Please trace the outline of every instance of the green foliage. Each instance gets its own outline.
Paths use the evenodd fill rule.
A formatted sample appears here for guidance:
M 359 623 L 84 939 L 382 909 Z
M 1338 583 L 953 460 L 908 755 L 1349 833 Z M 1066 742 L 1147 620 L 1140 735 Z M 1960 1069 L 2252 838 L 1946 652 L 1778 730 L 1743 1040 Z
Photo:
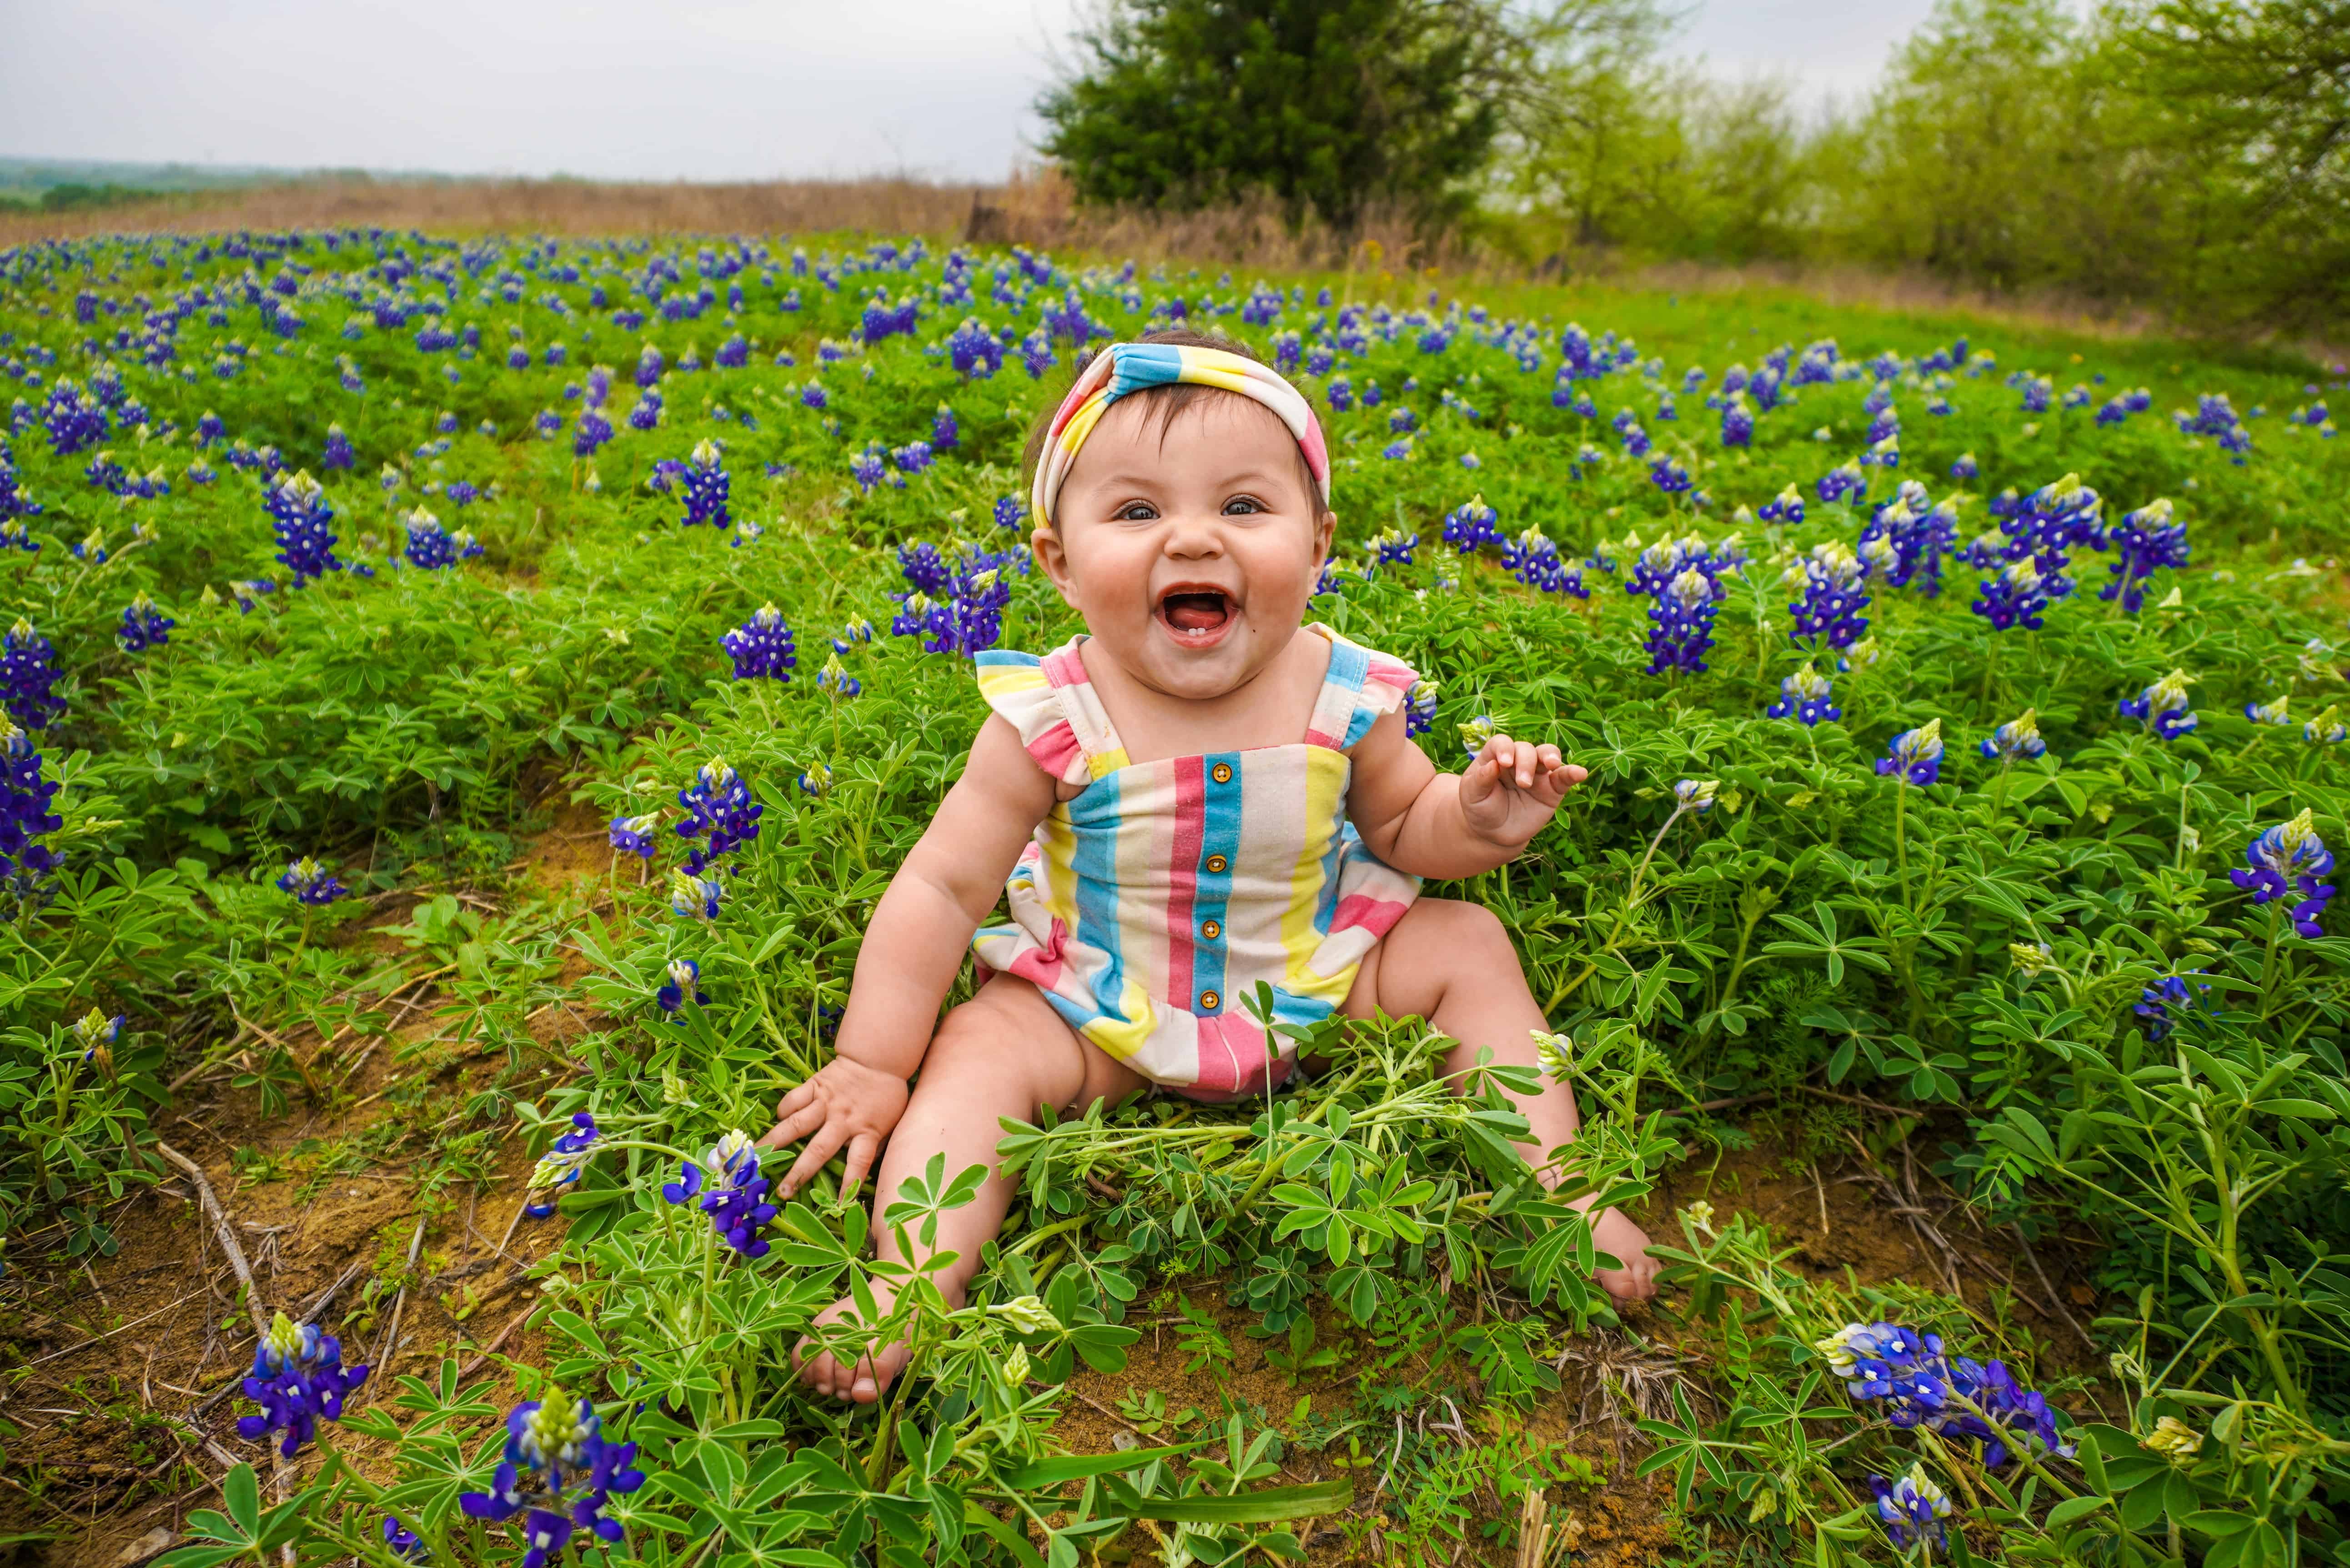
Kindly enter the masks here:
M 1310 212 L 1337 229 L 1351 232 L 1367 207 L 1390 206 L 1424 220 L 1458 212 L 1499 130 L 1510 47 L 1498 8 L 1482 0 L 1121 0 L 1079 38 L 1079 70 L 1045 94 L 1037 109 L 1051 129 L 1045 144 L 1086 200 L 1183 209 L 1269 192 L 1295 223 Z
M 2096 1226 L 2107 1242 L 2097 1385 L 2050 1386 L 2081 1417 L 2076 1458 L 1987 1470 L 1860 1419 L 1811 1343 L 1854 1316 L 1895 1316 L 2037 1374 L 2048 1347 L 1925 1289 L 1822 1282 L 1747 1220 L 1690 1227 L 1673 1292 L 1693 1344 L 1679 1399 L 1643 1412 L 1691 1526 L 1750 1562 L 1866 1560 L 1866 1474 L 1937 1466 L 1977 1529 L 1973 1551 L 2010 1562 L 2156 1563 L 2175 1521 L 2196 1552 L 2335 1550 L 2345 1330 L 2344 938 L 2298 929 L 2229 877 L 2253 835 L 2306 811 L 2329 845 L 2350 810 L 2324 709 L 2344 700 L 2333 548 L 2350 457 L 2308 425 L 2257 419 L 2243 464 L 2158 411 L 2222 390 L 2283 410 L 2307 368 L 2189 363 L 2167 344 L 2056 344 L 1981 325 L 1824 313 L 1766 298 L 1617 301 L 1622 369 L 1555 395 L 1559 296 L 1531 290 L 1490 302 L 1515 317 L 1301 303 L 1333 278 L 1284 279 L 1282 317 L 1237 320 L 1248 286 L 976 255 L 951 276 L 934 257 L 304 238 L 282 270 L 310 325 L 240 358 L 226 336 L 270 344 L 243 257 L 213 256 L 230 374 L 112 356 L 72 301 L 172 294 L 182 262 L 161 241 L 95 246 L 84 269 L 30 260 L 0 299 L 16 363 L 88 382 L 109 361 L 148 410 L 109 438 L 174 488 L 126 502 L 92 484 L 27 407 L 10 452 L 34 499 L 7 608 L 38 622 L 66 672 L 56 726 L 38 733 L 65 826 L 47 841 L 65 859 L 45 883 L 22 882 L 0 948 L 0 1212 L 19 1245 L 104 1248 L 99 1202 L 150 1175 L 151 1118 L 190 1075 L 230 1075 L 265 1109 L 334 1106 L 366 1052 L 385 1049 L 405 1076 L 381 1091 L 431 1191 L 480 1179 L 517 1123 L 534 1149 L 589 1110 L 606 1130 L 577 1183 L 563 1189 L 535 1321 L 547 1365 L 513 1369 L 532 1395 L 590 1396 L 614 1436 L 642 1445 L 644 1490 L 614 1500 L 639 1560 L 1069 1567 L 1148 1521 L 1170 1562 L 1295 1558 L 1295 1524 L 1358 1501 L 1346 1528 L 1443 1563 L 1502 1551 L 1527 1488 L 1590 1484 L 1523 1417 L 1613 1315 L 1574 1203 L 1638 1204 L 1687 1142 L 1737 1140 L 1711 1101 L 1814 1108 L 1862 1097 L 1877 1117 L 1868 1146 L 1939 1168 L 1989 1223 Z M 1556 738 L 1592 777 L 1520 861 L 1467 886 L 1514 939 L 1558 1031 L 1544 1070 L 1574 1084 L 1586 1115 L 1565 1187 L 1534 1183 L 1511 1144 L 1532 1074 L 1487 1064 L 1440 1081 L 1444 1044 L 1415 1019 L 1302 1031 L 1324 1070 L 1295 1090 L 1224 1108 L 1141 1099 L 1001 1127 L 1019 1196 L 965 1300 L 871 1254 L 872 1223 L 822 1175 L 771 1226 L 758 1259 L 660 1191 L 728 1129 L 771 1126 L 773 1106 L 824 1061 L 873 901 L 928 821 L 984 711 L 967 666 L 887 628 L 902 587 L 895 547 L 991 531 L 996 499 L 1017 491 L 1014 444 L 1058 382 L 958 376 L 941 340 L 966 316 L 1026 329 L 1072 294 L 1108 330 L 1130 336 L 1179 293 L 1198 315 L 1268 345 L 1284 328 L 1334 357 L 1300 380 L 1325 409 L 1343 518 L 1315 615 L 1409 663 L 1439 688 L 1422 745 L 1451 765 L 1460 725 Z M 1939 594 L 1871 580 L 1867 639 L 1841 651 L 1791 639 L 1784 572 L 1804 551 L 1852 544 L 1895 481 L 1955 481 L 1961 539 L 1990 524 L 1987 502 L 2074 472 L 2106 497 L 2102 521 L 2167 496 L 2190 533 L 2192 566 L 2163 569 L 2136 610 L 2092 591 L 2111 576 L 2076 546 L 2044 626 L 1996 632 L 1967 607 L 1981 574 L 1946 561 Z M 445 1562 L 506 1561 L 515 1542 L 461 1514 L 496 1472 L 504 1415 L 449 1365 L 397 1381 L 344 1424 L 380 1445 L 365 1474 L 320 1459 L 295 1512 L 230 1510 L 193 1522 L 207 1562 L 274 1550 L 382 1563 L 381 1514 L 397 1511 Z M 330 477 L 346 573 L 284 586 L 257 484 L 214 443 L 212 485 L 190 480 L 198 420 L 299 462 L 339 422 L 360 455 Z M 1174 1355 L 1220 1386 L 1188 1410 L 1146 1400 L 1144 1449 L 1074 1456 L 1053 1426 L 1078 1368 L 1116 1373 L 1148 1328 L 1135 1303 L 1168 1297 Z M 1865 369 L 1852 358 L 1721 444 L 1698 393 L 1625 338 L 1752 365 L 1832 328 L 1909 351 Z M 1622 590 L 1659 537 L 1736 537 L 1704 673 L 1649 674 L 1648 601 Z M 757 836 L 728 857 L 715 919 L 675 915 L 660 874 L 675 861 L 677 794 L 723 755 L 764 807 Z M 664 353 L 668 412 L 589 459 L 517 432 L 596 358 Z M 598 863 L 580 894 L 543 898 L 510 875 L 567 796 L 595 819 L 656 816 L 657 856 Z M 675 369 L 715 319 L 631 325 L 607 313 L 644 298 L 650 254 L 743 289 L 738 369 Z M 1765 524 L 1751 511 L 1862 447 L 1880 381 L 1909 422 L 1868 498 Z M 1439 546 L 1443 516 L 1482 489 L 1509 539 L 1539 526 L 1589 598 L 1534 593 L 1485 555 Z M 816 1402 L 792 1374 L 803 1338 L 853 1355 L 903 1337 L 913 1356 L 888 1400 L 854 1413 Z M 466 514 L 486 553 L 453 572 L 392 566 L 385 536 L 463 479 L 483 493 Z M 677 527 L 653 465 L 722 438 L 736 519 L 764 530 Z M 2064 401 L 2032 414 L 2002 372 L 2155 388 L 2157 410 L 2116 429 Z M 791 681 L 733 680 L 719 638 L 773 599 L 797 630 Z M 486 353 L 432 360 L 343 291 L 440 304 L 452 328 L 480 327 Z M 960 421 L 958 447 L 899 486 L 847 477 L 847 457 L 931 430 L 943 401 Z M 883 1227 L 912 1238 L 971 1199 L 979 1176 L 938 1163 L 886 1197 Z M 1076 628 L 1039 576 L 1014 573 L 1005 646 L 1042 650 Z M 2116 708 L 2176 667 L 2201 721 L 2168 742 Z M 1763 715 L 1806 661 L 1834 679 L 1841 717 L 1810 728 Z M 1881 775 L 1892 734 L 1938 721 L 1948 742 L 1927 785 Z M 304 1183 L 390 1144 L 319 1142 L 246 1168 Z M 180 622 L 169 645 L 132 655 L 113 627 L 134 592 L 151 593 Z M 847 347 L 878 285 L 918 307 L 912 337 Z M 355 897 L 320 909 L 275 886 L 287 859 L 316 855 Z M 1661 493 L 1612 418 L 1629 413 L 1706 498 Z M 1305 1403 L 1284 1421 L 1232 1392 L 1259 1356 Z M 2001 763 L 1977 743 L 2030 708 L 2048 754 Z M 2150 1043 L 2148 989 L 2173 979 L 2199 1002 Z M 374 1313 L 407 1279 L 400 1252 L 347 1300 Z M 1278 1473 L 1288 1453 L 1327 1458 L 1347 1479 L 1303 1486 Z M 1421 535 L 1416 560 L 1375 560 L 1371 537 L 1390 526 Z M 1981 355 L 1936 369 L 1915 355 L 1970 329 Z M 494 356 L 561 331 L 569 367 Z M 2142 1441 L 2191 1425 L 2204 1447 L 2175 1462 Z M 678 960 L 708 1001 L 656 1001 Z M 103 1058 L 74 1022 L 126 1016 Z M 2289 699 L 2293 723 L 2254 724 L 2243 705 Z M 586 1027 L 550 1044 L 539 1021 L 573 1006 Z M 435 1029 L 397 1042 L 431 984 Z M 249 614 L 219 585 L 268 575 Z M 832 651 L 861 694 L 817 685 Z M 462 1097 L 442 1071 L 486 1058 Z

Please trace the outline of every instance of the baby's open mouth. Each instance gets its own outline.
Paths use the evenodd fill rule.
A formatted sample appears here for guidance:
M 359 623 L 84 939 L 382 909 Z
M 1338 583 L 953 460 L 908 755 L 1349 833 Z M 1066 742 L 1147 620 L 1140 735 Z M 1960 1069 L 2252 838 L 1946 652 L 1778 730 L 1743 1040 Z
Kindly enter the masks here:
M 1201 638 L 1220 630 L 1231 621 L 1236 607 L 1233 598 L 1224 590 L 1200 585 L 1179 585 L 1160 597 L 1157 609 L 1167 626 L 1180 637 Z

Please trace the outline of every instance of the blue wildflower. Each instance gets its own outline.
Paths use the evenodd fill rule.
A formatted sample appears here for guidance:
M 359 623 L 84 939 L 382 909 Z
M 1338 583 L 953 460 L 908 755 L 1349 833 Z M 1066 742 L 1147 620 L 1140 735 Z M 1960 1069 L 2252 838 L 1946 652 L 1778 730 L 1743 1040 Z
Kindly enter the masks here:
M 117 635 L 126 653 L 136 653 L 166 644 L 176 621 L 163 615 L 151 597 L 142 590 L 123 611 Z
M 689 1000 L 695 1005 L 706 1005 L 711 998 L 698 988 L 699 968 L 694 960 L 681 958 L 671 961 L 667 967 L 668 981 L 656 992 L 656 1003 L 664 1013 L 676 1015 Z
M 1765 523 L 1802 524 L 1804 514 L 1804 503 L 1799 489 L 1794 483 L 1789 483 L 1775 498 L 1760 508 L 1757 515 Z
M 1981 595 L 1970 607 L 1973 613 L 1985 617 L 1994 630 L 2005 630 L 2018 625 L 2035 630 L 2043 626 L 2043 614 L 2050 604 L 2043 579 L 2035 558 L 2028 556 L 2008 563 L 1998 574 L 1980 583 Z
M 322 488 L 305 470 L 264 489 L 264 504 L 273 519 L 280 549 L 276 558 L 290 569 L 294 588 L 344 566 L 333 554 L 337 537 L 328 528 L 334 514 L 326 501 Z
M 2108 569 L 2116 579 L 2100 590 L 2099 597 L 2107 601 L 2119 597 L 2124 610 L 2135 614 L 2143 605 L 2144 582 L 2161 567 L 2184 567 L 2189 559 L 2185 526 L 2172 521 L 2172 506 L 2168 499 L 2159 499 L 2127 514 L 2111 529 L 2109 537 L 2119 557 Z
M 2143 690 L 2137 698 L 2123 700 L 2117 706 L 2121 716 L 2137 719 L 2158 739 L 2168 741 L 2197 727 L 2198 718 L 2189 707 L 2186 688 L 2193 680 L 2180 670 L 2174 670 L 2157 682 Z
M 339 424 L 330 424 L 321 454 L 321 468 L 327 470 L 348 470 L 354 466 L 355 456 L 348 435 Z
M 705 833 L 708 838 L 690 851 L 683 868 L 689 876 L 700 876 L 715 859 L 756 838 L 764 806 L 754 801 L 747 783 L 720 758 L 714 757 L 698 770 L 694 783 L 680 792 L 677 799 L 690 815 L 674 829 L 680 836 L 693 840 Z
M 681 477 L 686 511 L 681 522 L 686 526 L 707 524 L 722 528 L 731 527 L 733 520 L 727 505 L 731 479 L 721 463 L 721 455 L 716 444 L 706 438 L 696 445 Z
M 1695 565 L 1690 565 L 1656 594 L 1648 612 L 1652 628 L 1644 645 L 1652 658 L 1647 672 L 1652 675 L 1674 669 L 1701 674 L 1708 667 L 1702 656 L 1712 644 L 1711 630 L 1718 612 L 1720 589 L 1713 577 Z
M 1822 637 L 1830 649 L 1846 649 L 1865 632 L 1867 623 L 1862 613 L 1871 600 L 1865 583 L 1867 569 L 1852 549 L 1836 541 L 1815 546 L 1788 568 L 1782 584 L 1800 586 L 1803 597 L 1789 605 L 1794 619 L 1790 639 Z
M 634 817 L 615 817 L 608 826 L 608 844 L 617 851 L 634 854 L 648 861 L 655 856 L 656 845 L 652 836 L 660 826 L 660 814 L 655 813 Z
M 2313 811 L 2305 808 L 2287 823 L 2262 830 L 2246 847 L 2248 867 L 2230 870 L 2230 877 L 2237 887 L 2251 893 L 2253 905 L 2266 904 L 2297 890 L 2303 898 L 2290 912 L 2296 933 L 2311 940 L 2324 935 L 2318 923 L 2336 888 L 2320 880 L 2334 869 L 2334 858 L 2314 830 Z
M 1875 1474 L 1866 1479 L 1876 1500 L 1876 1511 L 1894 1548 L 1905 1552 L 1922 1541 L 1939 1552 L 1947 1542 L 1947 1528 L 1943 1522 L 1952 1511 L 1948 1496 L 1939 1485 L 1926 1475 L 1919 1461 L 1896 1483 Z
M 1782 679 L 1780 700 L 1769 707 L 1765 715 L 1773 719 L 1794 718 L 1807 727 L 1842 717 L 1841 709 L 1832 703 L 1832 681 L 1818 673 L 1813 663 L 1806 662 L 1796 673 Z
M 1441 538 L 1462 555 L 1472 554 L 1484 545 L 1499 544 L 1498 512 L 1483 502 L 1481 493 L 1444 516 Z
M 285 1433 L 278 1452 L 289 1459 L 316 1437 L 317 1420 L 339 1420 L 345 1396 L 362 1385 L 369 1370 L 363 1365 L 346 1369 L 341 1364 L 339 1342 L 310 1324 L 296 1324 L 281 1310 L 257 1345 L 253 1366 L 243 1386 L 246 1397 L 261 1406 L 262 1414 L 239 1418 L 238 1434 L 246 1440 L 256 1440 L 273 1432 Z
M 745 1133 L 732 1129 L 710 1151 L 704 1164 L 683 1162 L 680 1180 L 663 1185 L 662 1197 L 674 1206 L 699 1199 L 698 1205 L 709 1217 L 721 1240 L 743 1257 L 754 1259 L 766 1255 L 771 1245 L 757 1233 L 777 1213 L 776 1206 L 764 1200 L 771 1183 L 761 1172 L 758 1150 Z
M 1898 734 L 1888 744 L 1888 755 L 1875 763 L 1878 775 L 1898 775 L 1908 784 L 1922 786 L 1936 784 L 1944 753 L 1939 717 L 1924 726 Z
M 770 603 L 762 606 L 745 623 L 722 636 L 721 644 L 733 660 L 735 680 L 769 679 L 788 684 L 796 663 L 795 640 L 777 607 Z
M 1998 726 L 1991 736 L 1980 743 L 1981 753 L 1986 758 L 2006 764 L 2040 756 L 2045 753 L 2045 743 L 2037 728 L 2035 710 L 2028 709 L 2017 719 Z
M 56 660 L 56 649 L 49 639 L 37 634 L 29 620 L 20 618 L 0 641 L 0 702 L 16 724 L 27 730 L 41 730 L 66 710 L 67 703 L 51 691 L 60 676 Z
M 527 1186 L 524 1213 L 533 1219 L 550 1217 L 556 1210 L 556 1196 L 559 1189 L 575 1184 L 581 1179 L 601 1133 L 591 1113 L 576 1112 L 570 1119 L 571 1130 L 557 1137 L 546 1153 L 535 1164 Z M 527 1200 L 528 1197 L 544 1191 L 551 1196 L 536 1201 Z
M 690 919 L 715 920 L 720 913 L 723 894 L 723 885 L 713 877 L 699 877 L 679 869 L 672 872 L 671 889 L 671 906 L 673 912 Z
M 48 810 L 59 784 L 42 776 L 42 757 L 25 732 L 5 720 L 0 720 L 0 877 L 16 879 L 40 877 L 54 869 L 59 862 L 55 853 L 36 840 L 62 827 L 63 818 Z
M 307 856 L 288 864 L 286 870 L 276 882 L 276 886 L 307 906 L 322 907 L 346 896 L 348 889 L 313 857 Z
M 2185 1013 L 2194 1011 L 2197 995 L 2209 991 L 2208 984 L 2199 983 L 2190 990 L 2186 976 L 2172 975 L 2142 989 L 2141 996 L 2131 1011 L 2146 1021 L 2143 1031 L 2148 1042 L 2158 1042 L 2173 1033 Z M 2202 973 L 2189 971 L 2190 975 Z
M 585 1529 L 608 1546 L 625 1534 L 619 1521 L 601 1516 L 612 1493 L 630 1494 L 644 1485 L 644 1474 L 632 1467 L 638 1446 L 605 1438 L 593 1403 L 550 1390 L 545 1401 L 525 1401 L 510 1412 L 504 1453 L 488 1492 L 462 1492 L 459 1506 L 467 1516 L 494 1523 L 525 1512 L 525 1534 L 528 1546 L 519 1568 L 544 1568 L 562 1554 L 575 1530 Z
M 1416 737 L 1432 728 L 1438 706 L 1440 688 L 1437 683 L 1423 678 L 1416 681 L 1407 693 L 1404 711 L 1407 738 Z

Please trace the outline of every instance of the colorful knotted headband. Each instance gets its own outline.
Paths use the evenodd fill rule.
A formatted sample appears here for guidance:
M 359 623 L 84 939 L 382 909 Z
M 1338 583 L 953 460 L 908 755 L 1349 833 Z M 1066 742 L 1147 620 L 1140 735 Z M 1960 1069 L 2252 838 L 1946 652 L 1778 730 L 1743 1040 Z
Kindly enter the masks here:
M 1292 431 L 1317 483 L 1320 504 L 1326 509 L 1330 500 L 1330 465 L 1323 432 L 1306 399 L 1276 370 L 1225 350 L 1181 345 L 1118 342 L 1101 350 L 1078 378 L 1054 417 L 1034 477 L 1031 500 L 1032 515 L 1037 526 L 1048 525 L 1061 488 L 1079 452 L 1108 407 L 1121 397 L 1149 387 L 1185 383 L 1220 388 L 1250 398 L 1274 411 Z

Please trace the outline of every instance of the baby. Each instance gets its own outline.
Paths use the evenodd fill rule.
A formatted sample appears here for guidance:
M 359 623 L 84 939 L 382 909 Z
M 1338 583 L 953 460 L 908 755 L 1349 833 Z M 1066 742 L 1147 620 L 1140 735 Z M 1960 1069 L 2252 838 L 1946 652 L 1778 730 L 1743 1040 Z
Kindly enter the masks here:
M 1544 1018 L 1501 922 L 1482 906 L 1417 896 L 1420 877 L 1467 878 L 1519 856 L 1586 774 L 1548 745 L 1494 735 L 1460 775 L 1440 774 L 1407 735 L 1401 709 L 1415 672 L 1304 618 L 1336 528 L 1323 432 L 1302 394 L 1239 346 L 1185 330 L 1104 348 L 1031 443 L 1034 556 L 1087 630 L 1050 654 L 981 653 L 977 679 L 991 710 L 960 777 L 873 912 L 831 1062 L 782 1100 L 767 1146 L 808 1141 L 780 1187 L 788 1195 L 845 1147 L 844 1191 L 880 1163 L 873 1230 L 885 1258 L 895 1251 L 879 1210 L 938 1154 L 949 1173 L 994 1162 L 1000 1116 L 1034 1120 L 1041 1105 L 1068 1115 L 1155 1086 L 1209 1102 L 1261 1094 L 1294 1068 L 1241 1003 L 1269 981 L 1277 1023 L 1419 1014 L 1454 1042 L 1444 1070 L 1462 1074 L 1488 1049 L 1499 1062 L 1533 1066 Z M 1016 1190 L 997 1169 L 972 1202 L 940 1218 L 935 1245 L 958 1256 L 934 1280 L 957 1303 Z M 799 1371 L 816 1389 L 861 1403 L 877 1401 L 906 1360 L 902 1344 L 845 1366 L 826 1352 L 806 1355 Z M 1597 1279 L 1620 1302 L 1654 1293 L 1647 1236 L 1612 1209 L 1595 1224 L 1596 1245 L 1626 1263 Z M 1575 1137 L 1579 1115 L 1568 1086 L 1516 1100 L 1532 1130 L 1520 1152 L 1555 1185 L 1552 1153 Z M 972 999 L 937 1019 L 968 950 L 985 981 Z M 1010 921 L 983 926 L 1001 897 Z

